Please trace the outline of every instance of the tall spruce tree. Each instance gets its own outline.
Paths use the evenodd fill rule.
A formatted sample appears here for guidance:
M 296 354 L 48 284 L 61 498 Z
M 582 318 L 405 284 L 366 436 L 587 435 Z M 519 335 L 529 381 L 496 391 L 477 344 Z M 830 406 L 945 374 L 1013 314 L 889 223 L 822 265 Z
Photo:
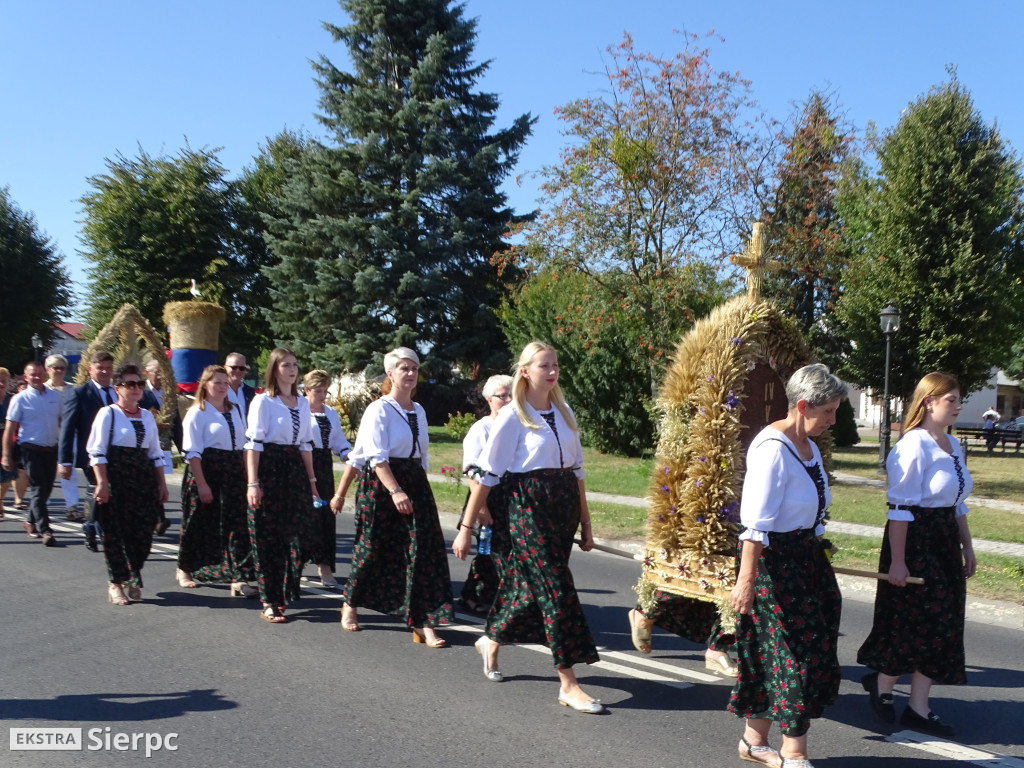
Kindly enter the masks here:
M 1005 362 L 1016 336 L 1014 322 L 1024 311 L 1021 276 L 1024 272 L 1024 212 L 1021 164 L 993 126 L 985 123 L 956 75 L 909 106 L 896 127 L 877 145 L 878 173 L 875 177 L 862 169 L 838 198 L 851 260 L 836 314 L 836 324 L 852 340 L 852 347 L 841 372 L 860 385 L 881 387 L 886 346 L 879 330 L 879 312 L 890 300 L 901 310 L 901 326 L 893 341 L 893 391 L 906 397 L 924 372 L 944 370 L 957 375 L 964 395 L 978 389 L 988 380 L 992 366 Z
M 792 133 L 787 137 L 775 194 L 764 215 L 768 225 L 767 252 L 780 258 L 781 268 L 764 278 L 762 290 L 766 297 L 774 299 L 799 325 L 811 342 L 816 358 L 834 364 L 843 345 L 826 322 L 819 322 L 834 310 L 846 256 L 839 243 L 842 226 L 835 207 L 835 199 L 841 167 L 849 153 L 851 141 L 828 97 L 815 91 L 805 103 Z
M 325 367 L 362 369 L 398 343 L 427 352 L 434 374 L 441 375 L 455 362 L 467 370 L 505 368 L 508 358 L 494 312 L 500 301 L 502 281 L 492 255 L 508 248 L 501 238 L 511 223 L 523 221 L 510 210 L 498 186 L 511 171 L 534 120 L 526 113 L 507 128 L 492 132 L 499 103 L 495 95 L 473 90 L 488 65 L 472 63 L 476 23 L 463 17 L 463 8 L 446 0 L 340 0 L 352 23 L 345 26 L 324 25 L 335 40 L 346 44 L 353 71 L 341 71 L 324 55 L 313 65 L 322 91 L 319 118 L 334 142 L 307 152 L 293 167 L 277 216 L 269 221 L 270 245 L 280 264 L 267 270 L 272 283 L 274 335 L 304 359 Z

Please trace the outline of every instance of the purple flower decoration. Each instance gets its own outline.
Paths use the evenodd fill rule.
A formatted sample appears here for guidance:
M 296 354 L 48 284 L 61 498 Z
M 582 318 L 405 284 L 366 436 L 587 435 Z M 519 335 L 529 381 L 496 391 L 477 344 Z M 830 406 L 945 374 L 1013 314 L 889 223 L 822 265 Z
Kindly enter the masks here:
M 660 522 L 664 522 L 665 519 L 663 515 L 659 513 L 658 517 L 658 521 Z
M 743 339 L 739 337 L 732 337 L 730 341 L 732 345 L 737 346 L 738 346 L 742 345 L 743 341 Z
M 723 520 L 727 520 L 732 522 L 736 522 L 736 513 L 739 507 L 738 503 L 734 501 L 723 507 L 719 510 L 719 518 Z
M 700 487 L 701 487 L 703 480 L 698 478 L 698 479 L 695 480 L 695 486 L 699 488 Z
M 713 374 L 709 374 L 707 377 L 707 381 L 709 382 L 713 382 L 714 380 L 714 376 Z
M 662 485 L 661 488 L 662 491 L 666 493 L 670 492 L 669 491 L 669 489 L 667 485 Z
M 664 472 L 667 476 L 670 472 L 670 468 L 669 466 L 665 466 L 664 468 Z
M 669 513 L 674 515 L 677 511 L 677 509 L 675 505 L 671 505 L 669 509 Z
M 706 519 L 704 515 L 698 515 L 695 520 L 699 523 L 704 523 Z
M 740 402 L 738 398 L 734 395 L 733 390 L 729 390 L 728 396 L 725 401 L 725 406 L 730 410 L 734 409 Z
M 698 458 L 701 463 L 706 463 L 707 460 L 706 457 L 702 456 Z

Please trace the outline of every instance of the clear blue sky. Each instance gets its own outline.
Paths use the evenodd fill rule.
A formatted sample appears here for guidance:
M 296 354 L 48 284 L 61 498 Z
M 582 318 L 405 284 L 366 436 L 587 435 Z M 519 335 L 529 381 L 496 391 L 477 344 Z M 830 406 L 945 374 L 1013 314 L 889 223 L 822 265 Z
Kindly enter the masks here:
M 138 152 L 175 154 L 187 141 L 193 148 L 223 148 L 218 156 L 231 175 L 239 173 L 266 139 L 286 127 L 321 135 L 314 113 L 318 96 L 308 61 L 323 53 L 342 66 L 346 52 L 320 27 L 321 20 L 345 23 L 336 0 L 183 0 L 175 3 L 132 0 L 0 0 L 0 70 L 4 82 L 0 120 L 0 184 L 58 245 L 79 290 L 86 280 L 82 261 L 77 255 L 81 196 L 88 191 L 87 178 L 105 171 L 104 158 Z M 468 0 L 467 15 L 478 19 L 477 59 L 493 62 L 480 88 L 501 96 L 501 124 L 526 111 L 540 119 L 516 169 L 524 184 L 506 187 L 513 205 L 522 212 L 535 207 L 536 183 L 529 174 L 557 160 L 562 141 L 553 108 L 602 89 L 602 51 L 630 31 L 637 49 L 671 57 L 681 46 L 672 29 L 703 33 L 713 28 L 727 40 L 715 46 L 712 62 L 719 69 L 738 70 L 753 83 L 754 94 L 768 113 L 781 121 L 815 88 L 831 89 L 859 133 L 871 119 L 883 130 L 894 126 L 906 104 L 946 78 L 945 64 L 954 63 L 986 121 L 996 121 L 1005 139 L 1018 150 L 1024 149 L 1024 105 L 1018 80 L 1024 61 L 1019 40 L 1024 24 L 1024 3 L 1016 1 L 965 3 L 948 0 L 867 0 L 863 3 L 661 0 Z

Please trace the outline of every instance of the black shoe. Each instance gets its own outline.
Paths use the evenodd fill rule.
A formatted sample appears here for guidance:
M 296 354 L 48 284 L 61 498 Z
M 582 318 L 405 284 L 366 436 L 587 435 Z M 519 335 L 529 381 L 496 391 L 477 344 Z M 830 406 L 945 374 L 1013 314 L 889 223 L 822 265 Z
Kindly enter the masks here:
M 42 542 L 44 546 L 49 547 L 54 547 L 58 546 L 58 542 L 52 532 L 48 531 L 43 533 L 42 534 Z
M 171 524 L 165 517 L 158 524 L 155 530 L 157 535 L 163 535 L 169 528 Z
M 942 722 L 938 716 L 930 711 L 927 717 L 922 717 L 908 705 L 904 710 L 900 719 L 900 724 L 917 731 L 947 738 L 951 738 L 955 735 L 953 727 Z
M 863 677 L 861 681 L 863 687 L 869 694 L 870 705 L 872 709 L 881 720 L 886 723 L 891 724 L 895 722 L 894 699 L 893 694 L 880 694 L 878 690 L 878 672 L 873 672 Z
M 85 540 L 85 545 L 88 550 L 92 552 L 98 552 L 97 538 L 95 530 L 90 527 L 83 527 L 86 541 Z

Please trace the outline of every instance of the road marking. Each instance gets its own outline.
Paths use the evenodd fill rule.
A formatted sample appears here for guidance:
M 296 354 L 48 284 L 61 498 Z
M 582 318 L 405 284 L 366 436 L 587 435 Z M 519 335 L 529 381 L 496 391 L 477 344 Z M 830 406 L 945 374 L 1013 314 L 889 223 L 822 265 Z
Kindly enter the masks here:
M 886 741 L 893 743 L 901 744 L 939 756 L 980 766 L 1007 768 L 1024 768 L 1024 760 L 1017 758 L 999 755 L 938 738 L 929 737 L 911 730 L 905 730 L 893 734 L 887 737 Z

